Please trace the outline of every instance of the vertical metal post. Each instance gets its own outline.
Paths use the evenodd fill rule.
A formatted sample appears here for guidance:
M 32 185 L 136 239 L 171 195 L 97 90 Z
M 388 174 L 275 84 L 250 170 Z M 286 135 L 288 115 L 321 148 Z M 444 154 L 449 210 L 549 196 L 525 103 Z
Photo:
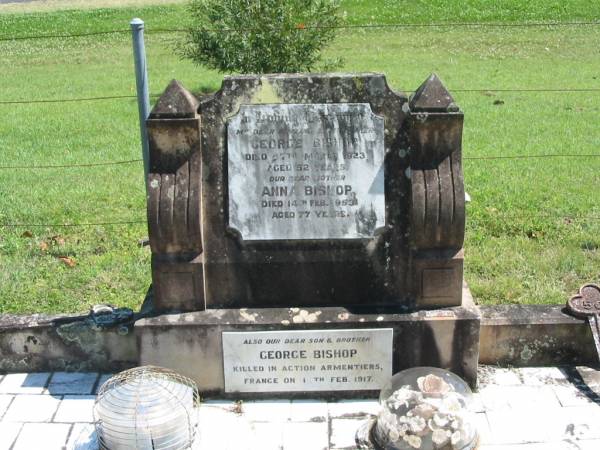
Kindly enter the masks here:
M 147 181 L 149 170 L 149 150 L 146 126 L 146 119 L 148 118 L 150 110 L 149 93 L 144 40 L 144 21 L 138 18 L 134 18 L 130 23 L 132 33 L 133 49 L 135 63 L 135 67 L 138 107 L 144 169 L 144 179 L 147 189 Z

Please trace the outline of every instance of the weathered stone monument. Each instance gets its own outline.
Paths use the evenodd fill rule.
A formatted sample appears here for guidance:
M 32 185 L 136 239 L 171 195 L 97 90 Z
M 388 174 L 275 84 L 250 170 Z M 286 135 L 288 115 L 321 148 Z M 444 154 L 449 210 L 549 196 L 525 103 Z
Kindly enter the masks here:
M 437 76 L 431 75 L 411 97 L 392 91 L 381 74 L 295 75 L 226 77 L 219 93 L 199 99 L 174 80 L 159 99 L 147 121 L 150 144 L 148 216 L 152 254 L 153 306 L 156 316 L 142 321 L 139 336 L 141 362 L 170 367 L 195 379 L 203 390 L 219 392 L 349 392 L 378 390 L 394 371 L 417 365 L 431 365 L 449 369 L 475 383 L 480 318 L 463 283 L 464 193 L 461 159 L 462 114 Z

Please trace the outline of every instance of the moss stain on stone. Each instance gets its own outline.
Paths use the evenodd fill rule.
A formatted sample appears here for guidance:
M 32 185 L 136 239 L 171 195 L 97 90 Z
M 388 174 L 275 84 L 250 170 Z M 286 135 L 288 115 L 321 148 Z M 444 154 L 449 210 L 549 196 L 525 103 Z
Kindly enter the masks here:
M 270 80 L 267 78 L 262 77 L 261 82 L 258 89 L 252 94 L 251 101 L 252 104 L 265 104 L 282 103 L 282 99 L 276 92 Z

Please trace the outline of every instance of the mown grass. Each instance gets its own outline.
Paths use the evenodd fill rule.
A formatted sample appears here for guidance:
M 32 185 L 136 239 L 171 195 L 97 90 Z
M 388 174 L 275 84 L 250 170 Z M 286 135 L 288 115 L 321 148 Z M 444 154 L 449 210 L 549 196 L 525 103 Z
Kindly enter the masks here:
M 413 91 L 432 70 L 442 77 L 465 113 L 464 158 L 496 155 L 599 154 L 600 132 L 597 126 L 600 92 L 459 92 L 463 89 L 540 88 L 600 88 L 599 50 L 600 26 L 516 27 L 445 27 L 438 28 L 343 30 L 326 55 L 344 57 L 346 71 L 377 71 L 386 73 L 391 87 Z M 466 186 L 474 201 L 467 208 L 466 277 L 479 303 L 561 303 L 584 282 L 598 280 L 600 272 L 600 157 L 503 160 L 464 159 Z M 87 309 L 90 304 L 105 302 L 138 308 L 150 283 L 148 247 L 139 247 L 138 240 L 147 234 L 144 224 L 64 228 L 48 226 L 0 228 L 0 312 L 73 312 Z M 17 104 L 0 104 L 0 166 L 66 164 L 136 159 L 140 157 L 136 104 L 133 98 L 90 102 Z M 0 224 L 30 223 L 35 224 L 131 221 L 145 220 L 145 200 L 141 163 L 68 169 L 0 170 Z M 126 34 L 63 39 L 0 41 L 0 100 L 67 98 L 136 94 L 130 40 Z M 349 23 L 520 21 L 590 21 L 600 17 L 598 2 L 493 2 L 497 7 L 482 9 L 483 1 L 385 2 L 387 1 L 344 1 Z M 167 6 L 0 15 L 0 36 L 81 32 L 127 28 L 130 17 L 144 17 L 148 30 L 181 26 L 182 5 Z M 150 34 L 146 37 L 151 91 L 158 94 L 173 77 L 194 91 L 218 90 L 222 76 L 177 59 L 172 49 L 179 34 Z

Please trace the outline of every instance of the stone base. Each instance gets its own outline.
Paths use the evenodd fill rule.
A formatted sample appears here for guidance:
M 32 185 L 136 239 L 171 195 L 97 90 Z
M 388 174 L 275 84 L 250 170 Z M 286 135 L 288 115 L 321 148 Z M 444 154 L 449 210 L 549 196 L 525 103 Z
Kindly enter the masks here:
M 479 351 L 480 313 L 473 304 L 471 294 L 465 286 L 463 293 L 463 306 L 407 313 L 398 313 L 351 310 L 339 307 L 317 308 L 306 308 L 304 313 L 296 308 L 230 309 L 216 309 L 187 313 L 163 315 L 136 321 L 135 332 L 138 340 L 140 365 L 155 365 L 170 368 L 193 379 L 197 384 L 203 396 L 218 395 L 222 397 L 249 398 L 284 396 L 319 398 L 338 398 L 377 395 L 372 391 L 327 391 L 272 394 L 226 394 L 224 385 L 222 335 L 226 331 L 328 330 L 337 329 L 388 328 L 394 329 L 393 346 L 393 372 L 416 366 L 433 366 L 448 369 L 465 379 L 474 388 L 477 381 L 477 366 Z

